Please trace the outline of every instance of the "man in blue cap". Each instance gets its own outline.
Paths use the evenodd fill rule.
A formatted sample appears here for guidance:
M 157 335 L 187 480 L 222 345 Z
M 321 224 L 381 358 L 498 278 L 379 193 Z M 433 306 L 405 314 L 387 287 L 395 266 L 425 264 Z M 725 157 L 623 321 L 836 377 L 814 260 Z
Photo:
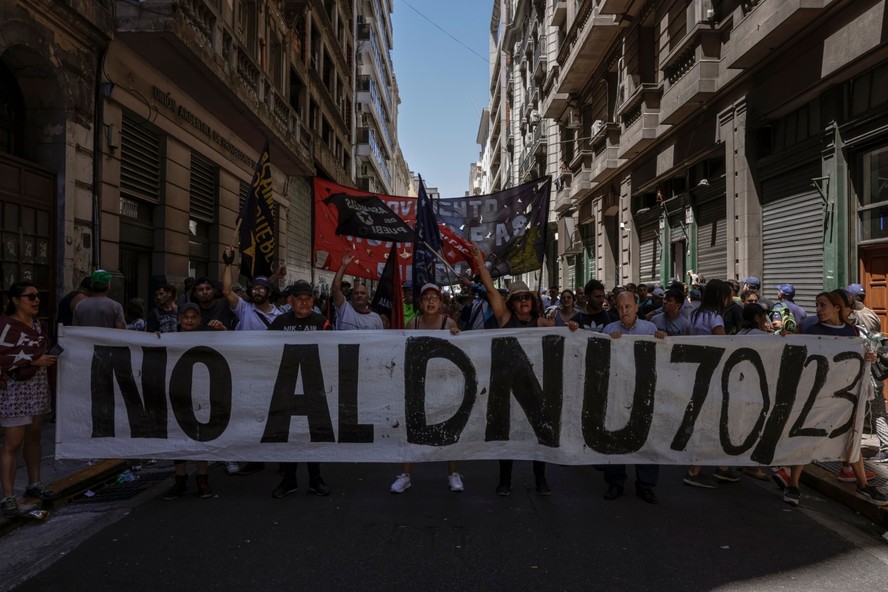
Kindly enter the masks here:
M 792 284 L 785 283 L 777 286 L 777 296 L 778 302 L 771 308 L 771 321 L 775 331 L 782 331 L 787 333 L 791 333 L 795 332 L 795 328 L 807 317 L 806 311 L 800 306 L 794 303 L 795 289 Z

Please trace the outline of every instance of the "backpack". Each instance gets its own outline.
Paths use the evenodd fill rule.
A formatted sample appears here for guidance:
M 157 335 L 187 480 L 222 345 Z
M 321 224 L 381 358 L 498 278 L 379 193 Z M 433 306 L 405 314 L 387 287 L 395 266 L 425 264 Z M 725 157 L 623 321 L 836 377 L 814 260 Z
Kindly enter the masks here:
M 776 333 L 781 329 L 787 333 L 795 333 L 797 324 L 795 318 L 791 310 L 783 302 L 779 302 L 771 309 L 770 319 Z

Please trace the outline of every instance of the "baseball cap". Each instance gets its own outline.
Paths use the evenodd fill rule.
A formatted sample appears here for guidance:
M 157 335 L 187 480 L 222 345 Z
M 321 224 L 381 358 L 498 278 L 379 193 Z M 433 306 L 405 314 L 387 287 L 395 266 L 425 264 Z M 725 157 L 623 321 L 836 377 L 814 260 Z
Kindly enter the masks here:
M 197 286 L 205 284 L 210 284 L 208 285 L 212 286 L 214 285 L 212 281 L 208 278 L 209 277 L 203 276 L 194 281 L 193 287 L 197 287 Z
M 283 291 L 288 295 L 295 297 L 303 296 L 304 295 L 313 296 L 313 288 L 308 282 L 300 280 L 290 285 Z
M 107 286 L 110 282 L 112 278 L 111 274 L 105 270 L 101 269 L 98 269 L 92 273 L 90 283 L 91 287 L 96 288 L 103 288 Z
M 781 284 L 777 286 L 778 291 L 788 296 L 794 296 L 795 292 L 794 285 L 786 283 L 787 284 Z
M 857 283 L 853 283 L 847 286 L 847 291 L 856 296 L 865 295 L 865 289 L 861 284 Z
M 441 288 L 437 285 L 433 283 L 425 283 L 422 287 L 419 294 L 424 294 L 428 290 L 433 290 L 440 294 L 441 294 Z
M 178 310 L 178 314 L 183 314 L 189 310 L 193 310 L 200 314 L 200 308 L 197 303 L 191 302 L 186 302 L 180 306 Z
M 741 282 L 746 284 L 750 287 L 754 289 L 760 289 L 761 285 L 760 279 L 754 276 L 749 276 L 740 280 Z
M 658 297 L 662 297 L 665 295 L 665 291 L 661 288 L 657 287 L 651 293 L 653 296 Z
M 409 281 L 404 281 L 402 284 L 402 288 L 407 289 L 412 288 L 412 281 L 411 281 L 407 280 Z
M 271 290 L 273 287 L 267 276 L 261 275 L 253 278 L 252 287 L 261 286 Z
M 702 294 L 700 290 L 696 288 L 689 290 L 689 295 L 691 300 L 699 300 L 702 298 Z

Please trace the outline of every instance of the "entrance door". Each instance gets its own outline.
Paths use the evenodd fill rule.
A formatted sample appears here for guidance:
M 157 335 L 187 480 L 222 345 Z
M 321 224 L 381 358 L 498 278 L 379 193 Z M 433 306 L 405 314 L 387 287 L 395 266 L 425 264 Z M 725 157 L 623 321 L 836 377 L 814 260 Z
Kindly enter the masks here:
M 861 250 L 860 271 L 861 282 L 866 292 L 865 305 L 880 316 L 883 335 L 888 331 L 888 246 L 880 246 Z

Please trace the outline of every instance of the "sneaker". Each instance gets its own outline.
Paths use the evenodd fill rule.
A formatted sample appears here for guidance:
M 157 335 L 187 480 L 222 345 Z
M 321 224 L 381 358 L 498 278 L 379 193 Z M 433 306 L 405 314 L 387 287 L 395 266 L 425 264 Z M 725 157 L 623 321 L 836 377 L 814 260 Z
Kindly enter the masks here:
M 717 484 L 711 480 L 701 472 L 696 475 L 686 474 L 683 480 L 684 484 L 689 486 L 712 489 L 717 488 Z
M 783 496 L 783 501 L 790 505 L 794 506 L 798 506 L 800 501 L 800 490 L 796 487 L 791 486 L 787 486 L 784 491 Z
M 870 462 L 883 463 L 888 462 L 888 449 L 884 449 L 879 451 L 872 457 L 866 460 Z
M 331 491 L 329 487 L 322 478 L 319 476 L 314 478 L 310 479 L 309 488 L 309 492 L 313 493 L 319 496 L 326 496 L 330 495 Z
M 725 469 L 717 469 L 713 472 L 713 476 L 716 480 L 724 482 L 728 482 L 732 483 L 740 481 L 740 477 L 738 473 L 732 469 L 729 468 Z
M 536 477 L 536 491 L 537 495 L 542 496 L 548 496 L 552 493 L 549 487 L 545 476 Z
M 875 505 L 880 506 L 888 505 L 888 498 L 873 486 L 868 484 L 866 487 L 862 487 L 858 486 L 856 490 L 856 495 L 861 498 Z
M 2 513 L 4 517 L 8 518 L 12 518 L 18 516 L 20 512 L 18 507 L 17 498 L 14 496 L 9 496 L 2 499 L 2 502 L 0 502 L 0 507 L 2 507 Z
M 264 470 L 264 462 L 249 462 L 239 469 L 236 474 L 240 476 L 246 476 L 254 474 L 260 472 Z
M 609 485 L 609 486 L 604 494 L 603 498 L 608 501 L 611 501 L 616 499 L 623 495 L 624 488 L 615 484 Z
M 511 492 L 511 483 L 506 481 L 500 481 L 496 489 L 496 496 L 509 496 Z
M 464 492 L 464 487 L 461 475 L 459 473 L 453 472 L 448 478 L 450 492 Z
M 27 488 L 23 497 L 28 497 L 46 501 L 47 500 L 51 500 L 55 498 L 55 493 L 51 490 L 45 487 L 42 482 L 38 482 Z
M 397 494 L 402 493 L 412 486 L 411 481 L 410 475 L 406 473 L 402 473 L 397 477 L 395 482 L 392 485 L 390 489 L 391 493 L 395 493 Z
M 240 467 L 238 463 L 232 461 L 226 462 L 226 473 L 229 475 L 234 475 L 238 473 L 240 469 Z
M 293 477 L 284 477 L 277 487 L 273 491 L 271 495 L 274 498 L 280 499 L 298 491 L 298 484 L 295 476 Z
M 784 490 L 790 486 L 791 480 L 789 472 L 785 467 L 781 467 L 781 468 L 772 474 L 772 479 L 776 484 L 779 488 Z
M 184 495 L 187 490 L 187 476 L 180 476 L 176 475 L 174 478 L 174 484 L 168 492 L 164 495 L 163 499 L 167 501 L 176 499 Z
M 842 466 L 836 477 L 839 481 L 846 482 L 856 482 L 857 479 L 853 471 L 852 467 L 848 466 Z M 865 470 L 865 474 L 868 481 L 875 478 L 875 472 L 869 470 Z
M 197 475 L 195 476 L 198 492 L 198 496 L 202 499 L 208 499 L 213 497 L 213 493 L 209 486 L 208 481 L 208 475 Z

